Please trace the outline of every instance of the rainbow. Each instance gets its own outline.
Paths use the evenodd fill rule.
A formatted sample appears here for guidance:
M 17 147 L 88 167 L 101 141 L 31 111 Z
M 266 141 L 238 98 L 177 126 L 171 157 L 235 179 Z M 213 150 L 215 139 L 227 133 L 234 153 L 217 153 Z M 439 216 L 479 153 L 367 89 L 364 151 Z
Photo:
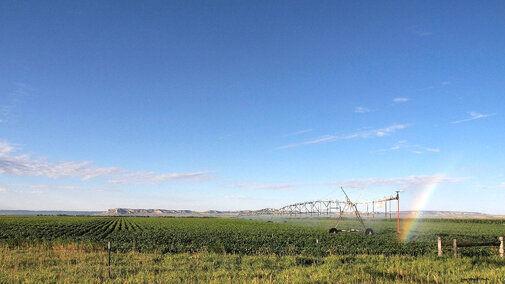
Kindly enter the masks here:
M 400 236 L 401 240 L 406 241 L 411 237 L 411 233 L 417 228 L 419 217 L 421 210 L 423 210 L 426 204 L 435 190 L 438 184 L 444 176 L 442 175 L 436 175 L 428 183 L 424 184 L 420 193 L 418 197 L 417 195 L 412 211 L 413 209 L 415 211 L 415 215 L 413 218 L 407 219 L 405 225 L 404 223 L 403 228 L 400 232 Z

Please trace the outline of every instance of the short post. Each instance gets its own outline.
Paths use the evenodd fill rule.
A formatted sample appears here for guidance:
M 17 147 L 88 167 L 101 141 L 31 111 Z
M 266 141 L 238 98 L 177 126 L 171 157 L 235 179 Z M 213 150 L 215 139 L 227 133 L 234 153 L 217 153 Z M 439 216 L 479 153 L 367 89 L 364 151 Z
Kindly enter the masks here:
M 502 257 L 503 259 L 504 255 L 504 240 L 503 236 L 501 236 L 499 237 L 500 245 L 499 249 L 500 257 Z
M 110 279 L 111 277 L 111 251 L 110 240 L 108 243 L 108 275 Z
M 372 218 L 376 217 L 375 216 L 375 205 L 374 207 L 375 203 L 376 202 L 372 201 Z
M 389 215 L 391 221 L 392 219 L 392 212 L 391 199 L 389 202 Z
M 457 250 L 457 243 L 456 239 L 453 239 L 453 247 L 454 257 L 456 258 L 458 257 Z
M 438 251 L 438 256 L 442 256 L 442 241 L 440 236 L 437 237 Z
M 387 201 L 384 202 L 385 214 L 385 218 L 387 221 L 387 214 L 388 210 L 387 212 L 388 205 Z

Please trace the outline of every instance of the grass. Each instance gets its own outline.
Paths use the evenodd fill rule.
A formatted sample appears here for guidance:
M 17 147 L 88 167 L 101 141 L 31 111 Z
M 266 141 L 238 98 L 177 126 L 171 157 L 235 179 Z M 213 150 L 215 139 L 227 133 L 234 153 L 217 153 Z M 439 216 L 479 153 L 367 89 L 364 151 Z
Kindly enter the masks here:
M 13 248 L 0 245 L 0 283 L 22 282 L 33 283 L 59 282 L 74 283 L 78 282 L 145 283 L 195 283 L 199 282 L 220 283 L 296 283 L 305 282 L 320 283 L 324 282 L 335 283 L 404 283 L 408 282 L 421 283 L 450 283 L 465 282 L 465 279 L 486 279 L 491 283 L 503 282 L 505 278 L 505 260 L 498 257 L 471 257 L 457 258 L 425 256 L 340 255 L 317 258 L 313 257 L 293 256 L 259 255 L 253 256 L 232 254 L 198 253 L 167 254 L 130 252 L 112 254 L 112 276 L 108 278 L 107 261 L 107 252 L 103 250 L 95 250 L 75 243 L 53 247 L 33 246 Z
M 365 224 L 377 233 L 372 237 L 357 233 L 328 234 L 327 230 L 334 225 L 335 219 L 327 218 L 266 218 L 254 220 L 215 218 L 128 218 L 106 217 L 5 217 L 0 217 L 0 283 L 93 282 L 120 283 L 203 283 L 305 283 L 458 283 L 486 278 L 488 283 L 505 282 L 505 260 L 499 257 L 497 247 L 459 248 L 459 258 L 452 258 L 451 247 L 447 247 L 443 257 L 437 257 L 436 236 L 441 234 L 446 241 L 456 238 L 460 241 L 480 242 L 485 241 L 496 241 L 498 236 L 505 235 L 505 219 L 424 219 L 419 221 L 409 239 L 405 241 L 398 238 L 395 220 L 367 220 Z M 108 277 L 106 244 L 109 240 L 112 244 L 112 276 Z M 359 224 L 354 220 L 345 220 L 340 228 L 359 228 Z M 402 224 L 409 223 L 410 219 L 402 219 Z

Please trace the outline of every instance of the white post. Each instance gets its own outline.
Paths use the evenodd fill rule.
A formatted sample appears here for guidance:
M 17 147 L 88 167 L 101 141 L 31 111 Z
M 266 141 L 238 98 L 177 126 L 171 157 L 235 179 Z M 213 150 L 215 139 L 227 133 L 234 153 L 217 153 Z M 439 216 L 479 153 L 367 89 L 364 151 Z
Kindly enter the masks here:
M 501 236 L 499 237 L 500 245 L 499 249 L 500 257 L 502 257 L 503 259 L 504 255 L 504 240 L 503 236 Z
M 438 256 L 442 256 L 442 244 L 441 237 L 439 236 L 437 237 L 438 249 Z
M 453 245 L 454 257 L 456 258 L 458 257 L 457 250 L 457 243 L 456 239 L 453 239 Z
M 108 242 L 108 275 L 110 279 L 111 277 L 111 249 L 110 242 Z

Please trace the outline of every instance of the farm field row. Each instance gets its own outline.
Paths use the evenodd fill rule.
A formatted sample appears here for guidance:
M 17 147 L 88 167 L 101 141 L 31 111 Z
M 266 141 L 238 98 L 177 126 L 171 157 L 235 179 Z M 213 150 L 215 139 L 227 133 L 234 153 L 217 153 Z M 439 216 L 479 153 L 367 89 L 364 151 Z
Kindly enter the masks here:
M 328 234 L 328 228 L 334 225 L 335 219 L 313 218 L 271 218 L 254 220 L 215 218 L 145 218 L 38 216 L 25 217 L 13 216 L 1 216 L 0 221 L 0 242 L 12 248 L 34 244 L 50 247 L 55 244 L 76 243 L 88 244 L 90 247 L 101 248 L 110 240 L 113 251 L 122 252 L 196 253 L 203 252 L 225 254 L 258 255 L 299 255 L 321 257 L 333 255 L 353 255 L 362 254 L 385 255 L 408 255 L 415 256 L 436 254 L 436 236 L 441 234 L 446 241 L 456 238 L 460 241 L 483 242 L 496 241 L 498 236 L 505 235 L 505 220 L 495 219 L 426 219 L 419 221 L 407 240 L 402 240 L 396 232 L 396 220 L 368 220 L 367 225 L 374 229 L 375 233 L 372 237 L 357 233 Z M 478 247 L 476 248 L 462 248 L 460 254 L 464 256 L 478 256 L 497 255 L 496 248 Z M 342 228 L 360 228 L 356 221 L 348 220 L 341 224 Z M 407 224 L 413 220 L 402 220 L 402 225 Z M 449 254 L 451 248 L 446 248 Z

